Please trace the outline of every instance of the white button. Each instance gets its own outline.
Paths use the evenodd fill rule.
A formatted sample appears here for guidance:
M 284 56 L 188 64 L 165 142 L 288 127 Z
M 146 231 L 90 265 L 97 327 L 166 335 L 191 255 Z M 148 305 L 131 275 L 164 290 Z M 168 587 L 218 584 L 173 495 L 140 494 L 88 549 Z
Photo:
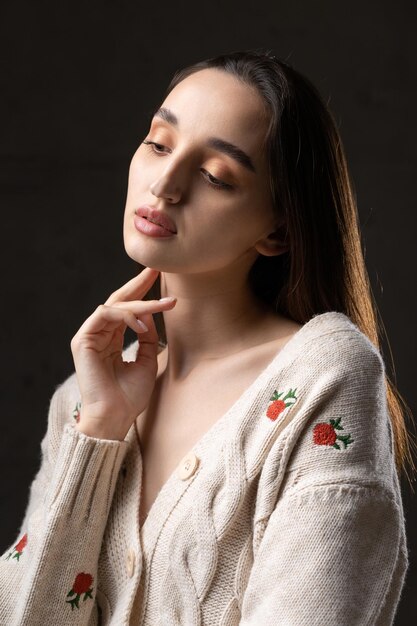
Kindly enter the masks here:
M 132 577 L 134 573 L 135 567 L 135 563 L 136 557 L 135 552 L 133 549 L 129 549 L 127 554 L 126 561 L 126 569 L 129 577 Z
M 192 476 L 195 472 L 199 464 L 199 459 L 195 454 L 191 452 L 186 455 L 181 461 L 177 471 L 177 475 L 181 480 L 185 480 Z

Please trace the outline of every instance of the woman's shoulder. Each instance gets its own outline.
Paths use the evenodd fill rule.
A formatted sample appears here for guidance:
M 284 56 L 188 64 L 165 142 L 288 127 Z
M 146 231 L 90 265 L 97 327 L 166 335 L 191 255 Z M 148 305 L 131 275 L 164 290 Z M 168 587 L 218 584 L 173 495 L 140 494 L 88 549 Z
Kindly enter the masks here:
M 331 311 L 313 315 L 308 322 L 301 327 L 306 340 L 332 335 L 351 340 L 354 336 L 363 345 L 375 350 L 375 347 L 364 332 L 363 333 L 347 314 L 339 311 Z
M 331 312 L 316 316 L 299 331 L 296 345 L 289 350 L 287 362 L 276 370 L 276 382 L 280 391 L 290 388 L 297 399 L 294 403 L 293 416 L 290 426 L 284 433 L 287 447 L 292 449 L 292 455 L 287 467 L 287 477 L 292 488 L 297 490 L 311 483 L 334 482 L 385 483 L 392 490 L 393 460 L 392 433 L 386 395 L 384 362 L 379 351 L 364 333 L 343 313 Z
M 315 315 L 298 330 L 292 336 L 282 350 L 276 361 L 278 370 L 285 366 L 299 367 L 301 363 L 313 373 L 318 374 L 328 372 L 331 367 L 348 373 L 359 368 L 369 367 L 369 373 L 385 371 L 384 361 L 380 351 L 369 338 L 346 314 L 338 311 L 331 311 Z

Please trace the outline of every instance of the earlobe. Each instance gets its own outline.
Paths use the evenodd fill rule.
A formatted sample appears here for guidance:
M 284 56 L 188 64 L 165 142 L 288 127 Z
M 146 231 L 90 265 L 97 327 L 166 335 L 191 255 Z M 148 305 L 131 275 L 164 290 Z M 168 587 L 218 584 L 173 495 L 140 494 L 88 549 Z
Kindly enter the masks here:
M 285 228 L 281 228 L 261 239 L 255 244 L 255 248 L 261 255 L 268 256 L 276 256 L 284 253 L 289 250 L 289 245 L 285 236 Z

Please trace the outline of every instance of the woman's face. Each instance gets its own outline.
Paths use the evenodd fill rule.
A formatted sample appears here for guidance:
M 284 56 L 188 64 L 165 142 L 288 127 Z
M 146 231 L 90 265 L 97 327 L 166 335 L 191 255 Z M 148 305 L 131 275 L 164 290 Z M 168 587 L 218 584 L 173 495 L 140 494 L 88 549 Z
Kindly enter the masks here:
M 150 129 L 134 155 L 130 165 L 124 224 L 124 241 L 128 255 L 141 264 L 164 272 L 183 273 L 212 272 L 234 263 L 246 263 L 249 268 L 263 248 L 264 239 L 276 229 L 276 220 L 270 198 L 266 158 L 261 145 L 267 129 L 260 96 L 251 88 L 225 72 L 213 69 L 204 69 L 186 78 L 172 90 L 151 122 Z M 175 232 L 163 232 L 166 236 L 152 236 L 142 229 L 153 228 L 137 209 L 147 204 L 158 212 L 151 216 L 157 220 L 160 214 L 168 216 Z

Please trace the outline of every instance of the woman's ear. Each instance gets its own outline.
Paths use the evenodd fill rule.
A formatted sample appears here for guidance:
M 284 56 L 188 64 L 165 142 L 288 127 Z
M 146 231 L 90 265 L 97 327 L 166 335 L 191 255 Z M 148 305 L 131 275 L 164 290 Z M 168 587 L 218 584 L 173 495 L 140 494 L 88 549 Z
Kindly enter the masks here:
M 276 256 L 284 253 L 289 250 L 288 235 L 285 223 L 280 225 L 277 229 L 265 237 L 257 241 L 254 248 L 262 255 L 267 256 Z

